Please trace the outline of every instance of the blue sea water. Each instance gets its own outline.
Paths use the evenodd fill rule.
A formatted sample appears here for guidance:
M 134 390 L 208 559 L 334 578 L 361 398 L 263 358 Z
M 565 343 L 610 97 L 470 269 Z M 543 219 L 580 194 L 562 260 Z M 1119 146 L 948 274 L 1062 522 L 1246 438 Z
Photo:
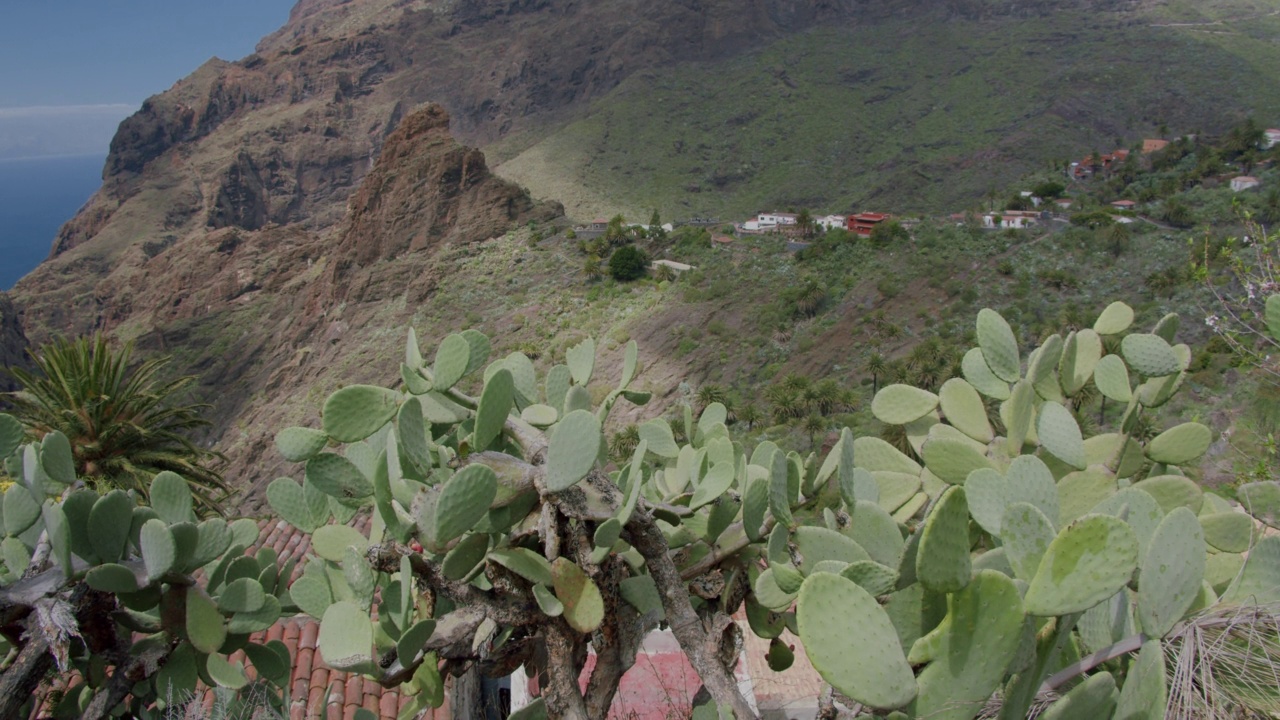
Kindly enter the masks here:
M 0 160 L 0 290 L 6 290 L 47 257 L 58 229 L 78 211 L 101 184 L 101 175 L 105 160 L 103 155 L 12 160 Z

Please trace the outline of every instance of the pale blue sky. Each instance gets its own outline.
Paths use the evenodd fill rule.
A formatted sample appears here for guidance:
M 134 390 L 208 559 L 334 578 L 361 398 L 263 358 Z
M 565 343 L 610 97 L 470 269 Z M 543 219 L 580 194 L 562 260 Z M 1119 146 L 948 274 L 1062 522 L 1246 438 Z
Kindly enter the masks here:
M 119 121 L 137 108 L 146 97 L 163 91 L 213 56 L 234 61 L 252 52 L 258 40 L 283 25 L 295 0 L 0 0 L 0 159 L 36 155 L 85 153 L 100 146 L 101 153 Z

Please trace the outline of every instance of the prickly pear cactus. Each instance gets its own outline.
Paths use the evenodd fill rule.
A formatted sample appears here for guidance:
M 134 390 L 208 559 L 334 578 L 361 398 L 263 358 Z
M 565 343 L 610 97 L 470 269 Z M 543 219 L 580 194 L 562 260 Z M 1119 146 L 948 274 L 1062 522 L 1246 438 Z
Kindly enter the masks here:
M 74 680 L 50 710 L 53 718 L 155 716 L 171 701 L 191 696 L 199 682 L 233 693 L 254 685 L 258 696 L 270 699 L 282 713 L 292 659 L 288 648 L 279 640 L 255 645 L 248 638 L 296 610 L 271 552 L 245 557 L 246 548 L 258 540 L 258 524 L 251 520 L 228 521 L 220 517 L 197 518 L 192 490 L 184 478 L 169 472 L 156 475 L 146 494 L 115 489 L 100 495 L 75 478 L 69 446 L 62 437 L 24 445 L 7 434 L 17 422 L 0 413 L 0 442 L 6 467 L 17 481 L 2 494 L 0 588 L 13 629 L 27 631 L 0 638 L 0 655 L 22 650 L 37 641 L 50 643 L 44 660 Z M 9 665 L 2 675 L 32 673 L 33 688 L 49 666 L 38 663 Z M 45 699 L 8 698 L 19 706 Z M 229 658 L 240 649 L 248 663 Z M 112 690 L 124 682 L 128 694 Z M 49 619 L 61 629 L 51 633 Z

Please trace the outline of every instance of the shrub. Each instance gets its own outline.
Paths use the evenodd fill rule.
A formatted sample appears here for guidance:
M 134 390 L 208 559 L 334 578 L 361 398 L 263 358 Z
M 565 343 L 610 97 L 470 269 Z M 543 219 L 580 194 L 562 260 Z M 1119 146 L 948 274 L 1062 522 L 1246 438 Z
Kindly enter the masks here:
M 645 276 L 649 262 L 644 252 L 634 245 L 625 245 L 615 250 L 608 262 L 609 273 L 612 278 L 620 282 L 626 282 L 635 280 Z

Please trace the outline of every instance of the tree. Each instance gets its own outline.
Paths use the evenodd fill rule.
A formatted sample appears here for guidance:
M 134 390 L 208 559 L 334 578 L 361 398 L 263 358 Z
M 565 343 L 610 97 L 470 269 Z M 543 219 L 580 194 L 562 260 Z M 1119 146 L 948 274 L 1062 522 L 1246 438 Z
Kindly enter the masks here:
M 1052 200 L 1062 196 L 1066 189 L 1062 183 L 1055 181 L 1047 181 L 1035 185 L 1032 191 L 1035 195 L 1045 200 Z
M 161 381 L 168 359 L 154 358 L 131 369 L 132 344 L 114 351 L 103 334 L 89 338 L 57 339 L 32 351 L 33 369 L 12 368 L 10 372 L 24 389 L 7 394 L 13 413 L 34 438 L 56 432 L 69 439 L 76 475 L 102 489 L 118 488 L 135 491 L 145 497 L 152 480 L 161 471 L 177 472 L 191 481 L 198 506 L 215 511 L 227 488 L 221 475 L 209 466 L 222 456 L 197 445 L 188 434 L 209 424 L 200 413 L 208 405 L 183 403 L 181 399 L 196 379 L 190 376 Z
M 824 433 L 828 428 L 828 422 L 825 418 L 818 414 L 814 413 L 807 416 L 804 421 L 802 426 L 808 437 L 811 452 L 820 450 L 817 444 L 817 437 L 820 433 Z
M 633 245 L 626 245 L 614 251 L 609 260 L 608 266 L 611 277 L 616 280 L 622 282 L 632 281 L 645 276 L 649 262 L 644 252 Z
M 910 236 L 906 229 L 897 220 L 887 220 L 874 225 L 870 237 L 872 244 L 881 247 L 895 246 L 910 241 Z
M 887 363 L 885 357 L 877 351 L 868 356 L 866 363 L 865 370 L 872 375 L 873 393 L 873 397 L 878 391 L 879 387 L 878 383 L 879 377 L 885 373 L 887 369 Z
M 1193 226 L 1196 221 L 1195 215 L 1190 208 L 1184 201 L 1177 199 L 1171 199 L 1166 202 L 1164 212 L 1164 219 L 1171 225 L 1181 228 L 1185 228 Z
M 583 272 L 589 282 L 599 280 L 603 275 L 602 261 L 598 255 L 591 254 L 584 260 Z
M 807 208 L 802 208 L 797 215 L 796 222 L 797 226 L 802 238 L 810 239 L 814 236 L 816 226 L 813 216 Z
M 0 564 L 0 652 L 8 657 L 0 669 L 0 719 L 33 717 L 37 705 L 48 700 L 51 716 L 103 720 L 114 717 L 153 717 L 157 704 L 193 696 L 201 676 L 215 683 L 220 700 L 234 700 L 241 687 L 284 714 L 283 691 L 289 684 L 292 659 L 283 641 L 249 643 L 249 634 L 267 630 L 284 615 L 298 612 L 272 554 L 245 556 L 244 549 L 259 540 L 258 522 L 244 518 L 230 523 L 220 517 L 198 521 L 194 490 L 180 475 L 165 471 L 153 477 L 140 495 L 116 489 L 100 492 L 78 472 L 71 442 L 59 430 L 37 435 L 24 446 L 24 427 L 12 416 L 0 414 L 0 459 L 18 481 L 5 492 L 3 560 Z M 56 671 L 65 681 L 65 692 L 47 693 L 46 676 Z M 241 662 L 227 657 L 241 647 L 257 678 L 251 683 Z M 228 580 L 226 569 L 234 559 L 236 576 Z
M 666 240 L 666 232 L 662 225 L 660 214 L 657 208 L 655 208 L 650 219 L 649 224 L 648 233 L 649 239 L 656 240 Z
M 1107 249 L 1113 256 L 1117 258 L 1127 251 L 1130 245 L 1131 233 L 1127 224 L 1120 223 L 1114 223 L 1103 230 L 1103 234 Z

